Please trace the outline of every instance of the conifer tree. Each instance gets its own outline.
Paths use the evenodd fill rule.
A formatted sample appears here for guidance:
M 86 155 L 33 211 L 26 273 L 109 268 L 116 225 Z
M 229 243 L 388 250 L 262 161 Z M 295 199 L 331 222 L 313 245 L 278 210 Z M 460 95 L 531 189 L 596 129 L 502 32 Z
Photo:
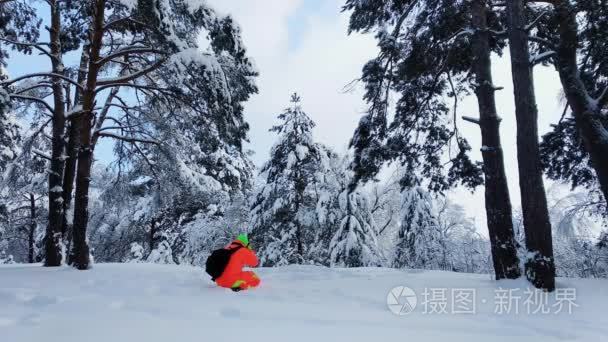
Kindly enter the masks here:
M 293 94 L 291 100 L 291 106 L 278 116 L 281 123 L 270 130 L 278 134 L 278 140 L 272 148 L 269 161 L 263 166 L 261 173 L 267 182 L 257 195 L 253 207 L 253 241 L 259 250 L 261 262 L 269 266 L 308 262 L 308 248 L 312 243 L 318 220 L 315 216 L 316 197 L 313 191 L 317 172 L 320 166 L 321 151 L 318 145 L 314 143 L 312 133 L 315 124 L 302 109 L 299 95 Z
M 474 188 L 482 183 L 482 169 L 468 157 L 469 144 L 458 133 L 456 117 L 459 98 L 474 92 L 477 96 L 480 112 L 480 119 L 466 118 L 480 126 L 482 137 L 483 175 L 485 179 L 487 223 L 491 239 L 496 278 L 517 278 L 520 274 L 511 218 L 512 213 L 499 134 L 500 119 L 496 109 L 494 94 L 498 89 L 492 82 L 490 54 L 500 52 L 504 45 L 496 34 L 502 30 L 500 19 L 492 10 L 491 4 L 484 1 L 382 1 L 372 2 L 352 0 L 345 3 L 344 10 L 351 10 L 350 30 L 362 32 L 374 31 L 381 51 L 378 57 L 365 65 L 362 78 L 366 87 L 365 99 L 370 105 L 369 111 L 361 120 L 351 143 L 355 151 L 355 180 L 371 181 L 386 161 L 398 160 L 405 171 L 400 184 L 406 189 L 426 184 L 431 191 L 439 192 L 458 184 Z M 392 94 L 397 94 L 394 119 L 389 123 L 389 99 Z
M 534 65 L 530 56 L 528 41 L 525 1 L 521 0 L 506 1 L 506 13 L 508 20 L 508 34 L 511 59 L 517 127 L 517 152 L 522 209 L 527 248 L 529 256 L 525 262 L 527 278 L 537 287 L 550 291 L 555 290 L 555 269 L 553 253 L 552 234 L 547 202 L 543 179 L 539 148 L 538 125 L 538 111 L 536 102 L 532 70 Z
M 377 237 L 377 227 L 372 214 L 368 198 L 351 186 L 340 193 L 339 198 L 339 203 L 342 214 L 339 228 L 330 242 L 330 260 L 332 266 L 343 267 L 357 267 L 380 266 L 384 265 L 384 258 L 378 246 Z
M 417 188 L 407 189 L 402 193 L 402 212 L 401 223 L 399 228 L 394 261 L 393 262 L 394 267 L 401 268 L 405 267 L 412 268 L 423 268 L 436 269 L 440 260 L 439 250 L 440 238 L 437 219 L 434 210 L 433 200 L 429 193 L 418 187 Z

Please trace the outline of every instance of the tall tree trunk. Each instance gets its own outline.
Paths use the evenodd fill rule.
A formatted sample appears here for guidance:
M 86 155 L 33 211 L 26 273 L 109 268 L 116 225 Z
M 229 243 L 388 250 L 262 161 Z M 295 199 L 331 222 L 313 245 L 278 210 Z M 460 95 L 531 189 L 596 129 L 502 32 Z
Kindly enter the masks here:
M 535 98 L 532 69 L 528 47 L 525 14 L 525 0 L 507 0 L 508 31 L 516 111 L 517 131 L 517 145 L 520 189 L 526 242 L 527 249 L 530 255 L 526 263 L 526 276 L 535 287 L 551 291 L 555 290 L 555 270 L 552 241 L 552 234 L 543 179 L 540 159 L 537 121 L 538 115 Z
M 90 264 L 89 248 L 87 244 L 88 208 L 89 200 L 88 195 L 89 191 L 92 161 L 91 133 L 97 81 L 99 70 L 98 62 L 102 46 L 105 0 L 96 0 L 93 6 L 92 15 L 90 57 L 86 82 L 82 95 L 83 113 L 80 120 L 79 138 L 80 144 L 76 177 L 73 235 L 73 247 L 71 260 L 74 267 L 81 270 L 88 269 Z
M 592 165 L 595 170 L 605 201 L 608 201 L 608 129 L 602 122 L 601 106 L 606 104 L 592 100 L 579 76 L 579 70 L 577 62 L 578 34 L 578 25 L 576 19 L 576 13 L 569 1 L 555 1 L 555 7 L 558 21 L 560 42 L 557 48 L 557 68 L 564 91 L 574 115 L 576 125 L 582 138 L 585 149 L 589 153 Z M 602 100 L 608 103 L 608 98 Z M 603 96 L 608 97 L 608 93 Z
M 490 35 L 487 22 L 487 7 L 486 0 L 475 0 L 472 4 L 472 19 L 475 32 L 472 43 L 474 58 L 473 62 L 477 85 L 476 92 L 480 116 L 479 124 L 482 136 L 482 154 L 484 165 L 485 187 L 485 201 L 487 217 L 487 223 L 491 245 L 492 256 L 496 279 L 518 279 L 521 275 L 512 219 L 512 211 L 499 130 L 500 119 L 497 114 L 495 95 L 496 88 L 493 84 L 491 66 L 491 53 L 489 43 Z
M 30 225 L 28 235 L 28 263 L 35 263 L 35 234 L 37 226 L 37 222 L 36 221 L 37 217 L 35 199 L 35 195 L 30 193 Z
M 80 120 L 82 115 L 78 115 L 70 120 L 68 129 L 67 156 L 63 179 L 63 195 L 64 201 L 62 223 L 62 232 L 65 240 L 71 245 L 71 228 L 68 222 L 69 209 L 72 207 L 72 196 L 74 185 L 79 145 L 78 136 L 79 129 L 81 125 Z M 87 74 L 86 70 L 89 62 L 89 45 L 85 44 L 81 55 L 79 71 L 77 83 L 83 85 L 86 79 Z M 82 105 L 82 92 L 77 87 L 74 96 L 74 103 L 72 110 L 76 109 Z M 67 261 L 71 264 L 71 260 Z
M 45 255 L 44 266 L 60 266 L 63 260 L 61 243 L 62 245 L 61 231 L 63 208 L 62 185 L 62 181 L 64 166 L 65 104 L 64 89 L 60 78 L 54 78 L 52 87 L 53 93 L 54 110 L 52 120 L 52 150 L 49 175 L 49 220 L 44 241 Z M 51 0 L 49 4 L 51 8 L 50 47 L 53 73 L 60 74 L 64 74 L 64 67 L 62 61 L 62 56 L 60 36 L 61 30 L 61 14 L 57 1 Z
M 149 237 L 149 249 L 151 253 L 155 248 L 156 240 L 156 230 L 157 232 L 156 225 L 156 219 L 153 218 L 151 222 L 150 232 Z

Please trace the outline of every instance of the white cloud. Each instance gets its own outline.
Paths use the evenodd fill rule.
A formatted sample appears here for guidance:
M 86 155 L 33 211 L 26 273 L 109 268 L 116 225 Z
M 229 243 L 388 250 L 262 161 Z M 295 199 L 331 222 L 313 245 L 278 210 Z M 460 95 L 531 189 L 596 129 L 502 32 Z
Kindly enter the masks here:
M 232 14 L 242 26 L 245 42 L 261 73 L 259 81 L 260 93 L 247 104 L 247 119 L 251 125 L 251 147 L 256 153 L 255 160 L 258 165 L 267 159 L 269 149 L 275 138 L 268 130 L 273 124 L 278 113 L 288 105 L 289 94 L 296 91 L 302 95 L 304 108 L 317 124 L 315 135 L 318 140 L 329 145 L 339 152 L 344 152 L 355 127 L 365 107 L 360 88 L 353 93 L 344 94 L 342 90 L 347 83 L 359 76 L 364 63 L 377 53 L 372 37 L 356 35 L 347 36 L 348 15 L 339 12 L 344 0 L 331 0 L 323 5 L 335 8 L 332 15 L 322 15 L 327 8 L 305 17 L 305 30 L 300 37 L 295 49 L 290 49 L 289 39 L 296 39 L 289 36 L 288 24 L 291 16 L 301 9 L 304 0 L 268 0 L 262 1 L 240 0 L 209 0 L 219 11 Z M 516 150 L 516 126 L 509 56 L 507 52 L 503 57 L 493 59 L 494 84 L 505 89 L 497 93 L 497 104 L 499 115 L 503 118 L 501 131 L 511 198 L 514 208 L 520 205 Z M 564 105 L 559 101 L 560 83 L 554 68 L 538 67 L 534 70 L 539 112 L 539 130 L 541 135 L 548 131 L 551 123 L 557 122 Z M 459 188 L 451 193 L 454 201 L 464 206 L 469 216 L 474 216 L 481 232 L 487 235 L 483 189 L 479 188 L 475 195 Z M 459 120 L 458 125 L 473 147 L 473 158 L 481 161 L 481 142 L 479 128 Z M 478 116 L 476 99 L 472 96 L 459 103 L 459 115 Z
M 372 38 L 354 35 L 350 37 L 346 36 L 348 16 L 339 12 L 342 1 L 335 0 L 324 5 L 331 6 L 335 15 L 325 16 L 318 12 L 304 17 L 306 30 L 298 37 L 289 37 L 288 23 L 291 16 L 301 9 L 302 1 L 278 0 L 264 1 L 264 5 L 248 0 L 210 0 L 211 4 L 216 6 L 219 11 L 231 13 L 242 27 L 245 42 L 261 73 L 258 83 L 260 91 L 247 105 L 247 119 L 251 126 L 251 147 L 256 153 L 254 159 L 258 165 L 268 158 L 269 150 L 275 138 L 268 130 L 275 122 L 275 118 L 288 104 L 290 93 L 297 92 L 302 96 L 304 109 L 317 124 L 315 135 L 317 139 L 341 151 L 344 150 L 364 108 L 360 93 L 343 93 L 343 87 L 350 81 L 359 76 L 363 63 L 373 55 L 376 50 Z M 289 39 L 298 39 L 297 44 L 289 44 Z

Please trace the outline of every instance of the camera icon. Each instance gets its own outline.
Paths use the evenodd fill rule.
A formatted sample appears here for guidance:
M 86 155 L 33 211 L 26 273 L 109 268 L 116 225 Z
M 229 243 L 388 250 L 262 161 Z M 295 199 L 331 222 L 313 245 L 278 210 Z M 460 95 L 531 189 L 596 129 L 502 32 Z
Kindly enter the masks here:
M 417 302 L 417 296 L 415 292 L 411 288 L 404 286 L 399 286 L 390 290 L 390 291 L 387 295 L 386 302 L 389 309 L 393 314 L 401 316 L 406 315 L 412 312 L 416 308 Z

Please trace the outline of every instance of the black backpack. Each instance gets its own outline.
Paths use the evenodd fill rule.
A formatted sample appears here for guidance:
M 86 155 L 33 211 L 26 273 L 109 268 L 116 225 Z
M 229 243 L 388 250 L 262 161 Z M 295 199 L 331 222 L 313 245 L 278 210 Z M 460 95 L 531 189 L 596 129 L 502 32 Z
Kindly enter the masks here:
M 225 269 L 233 253 L 243 247 L 239 246 L 237 247 L 228 249 L 222 248 L 223 249 L 214 250 L 208 258 L 206 262 L 206 272 L 212 277 L 212 281 L 214 281 L 221 276 Z

